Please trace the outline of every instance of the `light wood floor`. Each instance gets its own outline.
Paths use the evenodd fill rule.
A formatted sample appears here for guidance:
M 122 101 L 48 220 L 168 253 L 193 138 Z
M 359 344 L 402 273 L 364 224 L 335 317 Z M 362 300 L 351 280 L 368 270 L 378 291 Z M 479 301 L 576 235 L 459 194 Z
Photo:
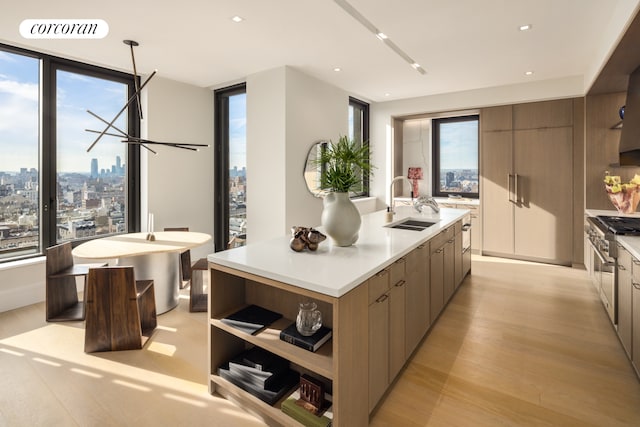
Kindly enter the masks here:
M 374 415 L 372 426 L 640 426 L 640 384 L 627 360 L 604 311 L 583 270 L 474 257 L 472 271 Z M 159 327 L 144 350 L 88 354 L 83 353 L 84 330 L 81 322 L 45 323 L 43 303 L 0 314 L 0 426 L 259 426 L 264 425 L 226 400 L 208 395 L 206 386 L 207 358 L 206 313 L 188 313 L 188 291 L 178 308 L 159 317 Z

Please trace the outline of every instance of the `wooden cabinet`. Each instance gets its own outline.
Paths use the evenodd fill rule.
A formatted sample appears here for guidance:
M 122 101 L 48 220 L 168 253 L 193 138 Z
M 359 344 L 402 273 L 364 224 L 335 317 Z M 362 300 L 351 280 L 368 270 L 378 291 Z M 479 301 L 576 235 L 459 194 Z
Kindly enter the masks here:
M 452 295 L 455 289 L 455 262 L 454 235 L 457 224 L 460 228 L 462 223 L 458 222 L 443 230 L 431 240 L 430 269 L 430 321 L 432 325 L 447 302 Z
M 406 290 L 405 269 L 406 259 L 402 258 L 391 265 L 391 280 L 389 294 L 389 361 L 389 378 L 391 382 L 400 371 L 407 359 L 406 351 L 405 336 L 406 332 L 405 328 L 406 322 L 405 318 L 406 310 Z
M 464 277 L 463 268 L 463 249 L 462 228 L 461 223 L 456 225 L 453 245 L 454 253 L 454 285 L 456 290 L 461 283 Z
M 632 363 L 638 375 L 640 376 L 640 261 L 633 259 L 632 274 L 632 320 L 631 318 L 632 326 L 632 334 L 631 357 Z
M 369 280 L 369 307 L 368 311 L 369 323 L 368 340 L 369 338 L 369 366 L 368 370 L 369 384 L 369 388 L 368 411 L 371 412 L 384 393 L 389 383 L 389 336 L 390 332 L 389 319 L 390 306 L 389 301 L 389 270 L 386 269 L 381 271 Z
M 573 227 L 572 212 L 573 152 L 572 99 L 513 106 L 513 129 L 487 130 L 505 127 L 488 124 L 482 126 L 481 173 L 483 233 L 482 249 L 483 253 L 550 262 L 569 265 L 572 259 L 572 237 Z M 496 121 L 496 110 L 486 109 L 492 113 L 486 114 L 490 120 Z M 480 119 L 485 121 L 485 109 Z
M 407 359 L 405 348 L 405 287 L 406 283 L 405 274 L 406 258 L 400 258 L 389 267 L 383 270 L 370 280 L 369 301 L 369 341 L 370 345 L 369 360 L 369 411 L 372 411 L 390 383 L 400 371 Z
M 366 361 L 361 358 L 369 352 L 368 280 L 339 298 L 329 296 L 210 262 L 211 285 L 209 303 L 209 391 L 238 402 L 245 408 L 271 425 L 297 425 L 291 418 L 280 410 L 280 403 L 271 406 L 231 383 L 218 375 L 218 368 L 250 346 L 258 346 L 290 361 L 292 369 L 310 374 L 324 383 L 329 393 L 333 394 L 334 426 L 367 425 L 369 413 L 366 395 L 369 381 Z M 297 314 L 298 304 L 302 299 L 315 301 L 323 316 L 323 323 L 333 329 L 333 338 L 314 353 L 279 340 L 279 332 L 293 322 Z M 283 318 L 252 336 L 220 321 L 226 316 L 250 304 L 255 304 L 282 314 Z
M 617 332 L 621 342 L 628 356 L 631 357 L 632 345 L 632 265 L 632 259 L 631 255 L 625 248 L 618 244 L 618 262 L 617 266 L 618 272 L 618 325 Z M 640 270 L 640 265 L 634 269 Z
M 429 328 L 430 322 L 430 263 L 429 259 L 430 245 L 428 242 L 419 246 L 406 256 L 406 269 L 405 310 L 405 326 L 406 330 L 405 337 L 406 353 L 407 358 L 411 355 Z

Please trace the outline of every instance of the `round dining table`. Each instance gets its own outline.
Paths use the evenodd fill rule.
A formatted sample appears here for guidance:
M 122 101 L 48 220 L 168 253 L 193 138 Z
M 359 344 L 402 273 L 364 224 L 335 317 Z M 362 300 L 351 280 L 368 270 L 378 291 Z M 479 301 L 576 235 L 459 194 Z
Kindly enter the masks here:
M 162 314 L 176 307 L 179 301 L 179 290 L 181 281 L 180 260 L 180 253 L 199 246 L 211 241 L 211 236 L 205 233 L 178 231 L 153 232 L 153 239 L 149 239 L 149 234 L 145 232 L 114 235 L 88 241 L 77 246 L 72 252 L 75 258 L 90 260 L 115 260 L 115 265 L 122 266 L 133 266 L 136 280 L 154 280 L 154 286 L 157 314 Z

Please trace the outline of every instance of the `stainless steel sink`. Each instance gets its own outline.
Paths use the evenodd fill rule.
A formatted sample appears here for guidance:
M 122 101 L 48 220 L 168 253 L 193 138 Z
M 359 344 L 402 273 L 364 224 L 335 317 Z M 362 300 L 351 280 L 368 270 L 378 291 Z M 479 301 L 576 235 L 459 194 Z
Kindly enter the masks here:
M 431 226 L 435 225 L 435 222 L 433 222 L 411 219 L 407 219 L 394 224 L 386 225 L 385 227 L 397 229 L 410 230 L 417 231 L 421 231 Z

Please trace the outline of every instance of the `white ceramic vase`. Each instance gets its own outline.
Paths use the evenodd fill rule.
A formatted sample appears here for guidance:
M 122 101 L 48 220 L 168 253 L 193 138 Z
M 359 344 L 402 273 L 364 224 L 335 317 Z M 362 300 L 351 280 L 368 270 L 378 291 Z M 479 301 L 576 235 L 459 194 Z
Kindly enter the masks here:
M 345 192 L 333 192 L 327 194 L 324 198 L 323 202 L 324 206 L 321 218 L 321 222 L 325 232 L 331 237 L 335 245 L 340 246 L 349 246 L 353 244 L 357 241 L 361 222 L 360 214 L 356 207 L 349 197 L 349 193 Z

